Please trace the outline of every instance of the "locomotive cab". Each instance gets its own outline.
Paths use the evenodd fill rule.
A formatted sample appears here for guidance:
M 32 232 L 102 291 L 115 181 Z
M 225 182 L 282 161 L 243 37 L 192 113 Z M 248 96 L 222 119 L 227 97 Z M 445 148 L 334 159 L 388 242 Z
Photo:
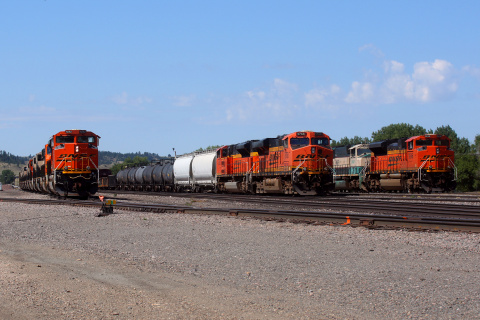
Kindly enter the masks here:
M 451 140 L 445 135 L 427 134 L 426 135 L 418 136 L 406 140 L 407 145 L 408 163 L 409 169 L 417 171 L 418 182 L 423 189 L 428 192 L 437 191 L 447 191 L 455 189 L 456 185 L 456 168 L 454 164 L 454 152 L 450 147 Z
M 52 137 L 47 145 L 47 154 L 51 149 L 51 156 L 50 156 L 52 176 L 49 180 L 49 189 L 62 196 L 72 196 L 87 197 L 97 192 L 98 188 L 98 141 L 100 137 L 93 133 L 85 130 L 66 130 L 56 134 Z
M 330 137 L 322 132 L 305 131 L 301 131 L 287 135 L 283 138 L 284 154 L 284 163 L 288 166 L 292 176 L 292 180 L 293 187 L 296 193 L 306 195 L 315 194 L 319 194 L 331 191 L 334 187 L 333 180 L 333 151 L 330 145 Z

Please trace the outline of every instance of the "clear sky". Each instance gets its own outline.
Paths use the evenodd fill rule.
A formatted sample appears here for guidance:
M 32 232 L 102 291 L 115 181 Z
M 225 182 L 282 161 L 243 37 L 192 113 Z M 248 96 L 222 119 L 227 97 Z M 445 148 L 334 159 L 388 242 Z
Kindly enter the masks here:
M 5 0 L 0 2 L 0 149 L 21 156 L 37 153 L 54 133 L 68 129 L 88 129 L 101 136 L 100 149 L 105 151 L 171 153 L 173 147 L 180 154 L 211 145 L 231 144 L 302 130 L 323 131 L 333 139 L 357 136 L 370 137 L 372 132 L 390 124 L 403 122 L 434 130 L 441 125 L 450 125 L 459 135 L 472 141 L 480 131 L 480 1 L 261 1 L 181 1 Z

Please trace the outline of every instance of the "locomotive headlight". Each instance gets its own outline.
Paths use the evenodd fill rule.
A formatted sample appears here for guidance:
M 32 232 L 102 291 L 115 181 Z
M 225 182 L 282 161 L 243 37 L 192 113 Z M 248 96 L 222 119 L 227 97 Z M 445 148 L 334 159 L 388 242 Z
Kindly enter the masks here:
M 316 148 L 315 147 L 311 147 L 311 154 L 315 154 L 316 152 Z
M 75 152 L 79 152 L 79 147 L 77 144 L 75 147 Z
M 439 154 L 440 152 L 440 148 L 437 147 L 436 150 L 436 154 Z
M 89 170 L 91 169 L 90 166 L 87 166 L 86 169 Z

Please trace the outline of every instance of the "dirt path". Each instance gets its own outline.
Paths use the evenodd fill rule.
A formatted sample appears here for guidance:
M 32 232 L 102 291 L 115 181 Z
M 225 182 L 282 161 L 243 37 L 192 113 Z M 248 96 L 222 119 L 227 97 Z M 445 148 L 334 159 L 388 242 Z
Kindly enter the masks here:
M 218 319 L 239 318 L 231 314 L 243 314 L 245 318 L 261 318 L 267 315 L 238 310 L 234 305 L 220 304 L 211 296 L 220 298 L 225 295 L 235 295 L 234 289 L 214 287 L 194 279 L 177 278 L 167 273 L 142 271 L 135 263 L 126 264 L 121 261 L 107 261 L 86 253 L 67 251 L 55 248 L 46 248 L 41 246 L 1 242 L 0 247 L 0 296 L 0 319 L 7 319 L 171 319 Z
M 475 319 L 480 313 L 480 293 L 477 288 L 480 277 L 480 234 L 455 233 L 449 232 L 425 233 L 359 228 L 309 225 L 205 215 L 161 214 L 122 211 L 105 217 L 96 217 L 97 209 L 54 205 L 33 205 L 3 202 L 0 194 L 0 319 L 296 319 L 354 319 L 358 320 L 393 319 Z M 156 201 L 176 201 L 181 204 L 185 199 L 159 197 Z M 33 196 L 17 191 L 18 196 Z

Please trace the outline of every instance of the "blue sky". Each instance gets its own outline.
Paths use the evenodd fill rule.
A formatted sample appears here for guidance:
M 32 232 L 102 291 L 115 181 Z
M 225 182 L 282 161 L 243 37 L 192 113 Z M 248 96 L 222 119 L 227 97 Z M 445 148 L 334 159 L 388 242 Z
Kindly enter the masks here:
M 372 132 L 390 124 L 404 122 L 434 130 L 441 125 L 450 125 L 459 135 L 472 141 L 479 134 L 480 76 L 480 1 L 254 1 L 113 1 L 7 0 L 0 2 L 0 149 L 19 155 L 33 154 L 39 151 L 52 134 L 65 129 L 88 129 L 102 136 L 100 150 L 123 152 L 154 152 L 166 156 L 175 147 L 179 155 L 206 146 L 237 143 L 250 139 L 260 139 L 301 130 L 324 131 L 333 139 L 357 136 L 370 137 Z

